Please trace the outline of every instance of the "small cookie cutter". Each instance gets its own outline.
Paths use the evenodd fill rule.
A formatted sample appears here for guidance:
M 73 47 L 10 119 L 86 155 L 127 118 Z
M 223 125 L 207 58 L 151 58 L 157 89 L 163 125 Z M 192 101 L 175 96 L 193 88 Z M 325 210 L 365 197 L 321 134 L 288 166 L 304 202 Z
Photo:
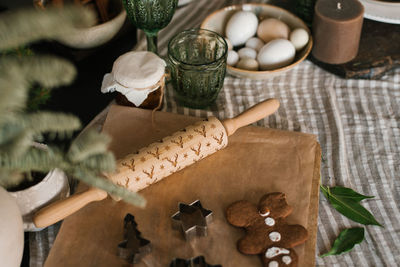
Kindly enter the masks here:
M 124 219 L 124 240 L 118 244 L 118 256 L 123 259 L 127 260 L 128 262 L 136 264 L 140 262 L 141 258 L 151 252 L 152 249 L 150 241 L 141 237 L 141 232 L 137 230 L 137 224 L 134 219 L 133 215 L 128 213 Z
M 188 205 L 183 203 L 179 203 L 179 211 L 175 213 L 172 217 L 172 224 L 173 228 L 182 230 L 185 236 L 186 240 L 191 240 L 197 236 L 207 236 L 207 230 L 208 226 L 212 221 L 212 211 L 203 208 L 199 199 Z
M 206 262 L 204 256 L 197 256 L 199 257 L 192 258 L 188 260 L 177 258 L 172 261 L 170 265 L 170 267 L 222 267 L 222 265 L 211 265 Z

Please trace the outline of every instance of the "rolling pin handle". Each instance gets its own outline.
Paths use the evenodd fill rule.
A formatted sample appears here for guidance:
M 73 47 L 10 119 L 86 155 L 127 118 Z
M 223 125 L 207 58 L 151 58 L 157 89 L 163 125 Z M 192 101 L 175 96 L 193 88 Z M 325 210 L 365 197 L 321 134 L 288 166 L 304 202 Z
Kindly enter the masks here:
M 234 118 L 225 120 L 222 123 L 226 130 L 228 137 L 237 131 L 236 130 L 244 126 L 246 126 L 264 118 L 272 114 L 279 108 L 280 104 L 277 99 L 271 98 L 257 104 L 253 106 L 247 110 L 243 112 Z
M 79 193 L 73 195 L 69 198 L 57 201 L 47 206 L 40 210 L 34 215 L 33 222 L 37 228 L 43 228 L 51 225 L 63 219 L 72 214 L 91 202 L 103 200 L 108 196 L 107 192 L 97 188 L 93 187 L 86 191 Z

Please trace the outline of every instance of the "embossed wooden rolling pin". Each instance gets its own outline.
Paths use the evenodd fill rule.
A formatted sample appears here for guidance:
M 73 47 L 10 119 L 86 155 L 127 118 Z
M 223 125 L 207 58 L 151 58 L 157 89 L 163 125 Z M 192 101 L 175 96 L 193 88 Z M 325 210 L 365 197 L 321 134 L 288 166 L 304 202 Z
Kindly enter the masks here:
M 240 114 L 234 118 L 221 121 L 214 117 L 210 117 L 203 121 L 199 121 L 161 140 L 141 149 L 134 154 L 130 154 L 117 162 L 117 172 L 106 174 L 107 178 L 117 184 L 125 187 L 131 191 L 136 192 L 202 159 L 207 156 L 220 150 L 228 144 L 228 136 L 232 135 L 237 129 L 255 122 L 275 112 L 279 107 L 279 101 L 275 99 L 268 99 L 254 106 Z M 40 228 L 48 226 L 62 219 L 75 212 L 87 204 L 94 201 L 98 201 L 106 198 L 108 194 L 104 191 L 96 188 L 92 188 L 82 193 L 76 194 L 67 199 L 56 202 L 48 206 L 36 213 L 34 220 L 35 225 Z

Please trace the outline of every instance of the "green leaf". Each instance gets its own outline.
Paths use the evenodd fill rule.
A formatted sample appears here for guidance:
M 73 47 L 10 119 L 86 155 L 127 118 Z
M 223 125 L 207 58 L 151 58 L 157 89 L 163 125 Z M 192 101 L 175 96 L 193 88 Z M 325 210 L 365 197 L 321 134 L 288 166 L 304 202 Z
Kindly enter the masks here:
M 360 194 L 357 192 L 349 188 L 336 186 L 337 187 L 333 187 L 329 188 L 330 193 L 335 195 L 343 199 L 349 199 L 359 202 L 364 199 L 373 198 L 375 197 L 373 196 L 367 196 Z
M 321 185 L 320 187 L 323 193 L 333 207 L 342 214 L 348 218 L 356 222 L 366 225 L 374 225 L 383 226 L 378 222 L 377 222 L 373 215 L 367 210 L 359 204 L 359 202 L 351 198 L 345 197 L 340 196 L 342 195 L 337 195 L 331 191 L 331 188 Z
M 350 251 L 355 245 L 360 243 L 363 241 L 364 237 L 364 228 L 359 227 L 355 227 L 353 228 L 349 228 L 342 231 L 340 233 L 336 240 L 335 240 L 333 245 L 330 251 L 320 256 L 321 257 L 323 257 L 331 255 L 336 255 Z

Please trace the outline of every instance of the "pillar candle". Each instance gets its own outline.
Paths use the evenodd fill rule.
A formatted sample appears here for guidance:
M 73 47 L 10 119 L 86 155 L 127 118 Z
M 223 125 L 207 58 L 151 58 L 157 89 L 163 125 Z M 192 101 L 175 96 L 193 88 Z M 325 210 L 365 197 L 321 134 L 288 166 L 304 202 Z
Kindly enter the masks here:
M 313 22 L 313 29 L 314 47 L 312 53 L 314 57 L 320 61 L 331 64 L 340 64 L 348 62 L 356 57 L 358 50 L 363 20 L 364 9 L 361 3 L 357 0 L 318 0 L 315 6 Z

